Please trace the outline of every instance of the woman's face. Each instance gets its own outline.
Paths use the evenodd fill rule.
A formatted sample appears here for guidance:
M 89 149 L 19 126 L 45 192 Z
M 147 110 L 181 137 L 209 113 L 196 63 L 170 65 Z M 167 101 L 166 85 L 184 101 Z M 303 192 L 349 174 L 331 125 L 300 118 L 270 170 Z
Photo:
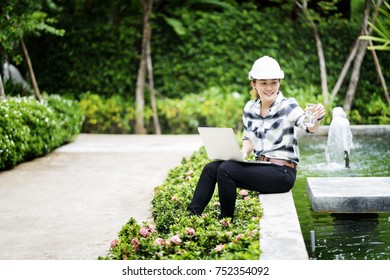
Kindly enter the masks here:
M 255 83 L 252 82 L 252 86 L 256 89 L 258 94 L 259 94 L 261 101 L 264 102 L 272 104 L 272 103 L 276 98 L 279 91 L 280 84 L 280 80 L 278 79 L 271 79 L 269 80 L 258 80 L 257 79 Z

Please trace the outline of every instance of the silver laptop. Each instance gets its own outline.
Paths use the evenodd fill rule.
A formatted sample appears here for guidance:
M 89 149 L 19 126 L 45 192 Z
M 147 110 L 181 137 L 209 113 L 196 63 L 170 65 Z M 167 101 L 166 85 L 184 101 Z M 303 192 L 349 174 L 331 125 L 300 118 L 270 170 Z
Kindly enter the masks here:
M 243 162 L 265 164 L 270 164 L 270 162 L 262 161 L 255 161 L 247 160 L 243 159 L 239 145 L 234 132 L 232 128 L 205 127 L 198 127 L 198 130 L 201 137 L 207 153 L 208 157 L 213 160 L 234 160 L 239 162 Z

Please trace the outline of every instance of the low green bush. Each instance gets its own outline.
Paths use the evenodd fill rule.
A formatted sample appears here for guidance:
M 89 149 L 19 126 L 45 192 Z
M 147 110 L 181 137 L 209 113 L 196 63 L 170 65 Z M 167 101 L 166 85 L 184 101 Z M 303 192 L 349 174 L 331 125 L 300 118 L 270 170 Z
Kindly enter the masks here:
M 200 126 L 209 126 L 232 127 L 239 130 L 242 116 L 242 110 L 245 100 L 249 99 L 249 93 L 246 99 L 240 94 L 236 92 L 230 93 L 225 93 L 219 88 L 213 87 L 198 94 L 189 94 L 182 98 L 164 99 L 158 99 L 157 104 L 160 124 L 164 134 L 178 134 L 197 133 L 196 127 Z M 135 117 L 135 106 L 133 101 L 122 97 L 118 95 L 114 95 L 108 98 L 102 97 L 96 94 L 87 93 L 80 96 L 80 105 L 85 116 L 85 121 L 82 128 L 82 132 L 87 133 L 108 133 L 125 134 L 132 133 L 132 127 L 134 127 Z M 152 121 L 152 111 L 150 107 L 146 106 L 144 112 L 145 122 L 148 132 L 153 132 Z
M 262 213 L 257 193 L 243 190 L 237 192 L 236 212 L 234 221 L 227 219 L 218 220 L 219 206 L 217 191 L 201 217 L 191 216 L 186 210 L 191 198 L 203 167 L 209 161 L 203 147 L 189 158 L 183 160 L 181 165 L 171 170 L 162 186 L 157 187 L 152 203 L 154 221 L 138 223 L 134 218 L 130 218 L 129 222 L 123 226 L 119 233 L 118 238 L 113 240 L 108 255 L 99 259 L 163 260 L 180 260 L 255 259 L 259 259 L 260 252 L 259 243 L 259 220 Z
M 213 87 L 198 94 L 189 94 L 180 99 L 179 98 L 159 100 L 158 105 L 158 112 L 162 126 L 166 132 L 175 134 L 192 133 L 197 133 L 197 126 L 213 126 L 239 128 L 238 126 L 241 122 L 242 114 L 242 110 L 245 100 L 249 98 L 249 94 L 245 99 L 239 92 L 225 93 L 219 88 Z
M 249 86 L 247 93 L 230 92 L 226 92 L 222 89 L 217 87 L 212 87 L 198 94 L 192 93 L 188 94 L 181 98 L 162 98 L 157 100 L 157 107 L 161 129 L 164 134 L 190 134 L 197 133 L 197 127 L 202 126 L 233 127 L 236 131 L 242 131 L 242 111 L 245 103 L 251 99 L 249 91 Z M 126 99 L 118 95 L 114 95 L 108 98 L 105 98 L 96 94 L 87 93 L 80 96 L 80 104 L 86 118 L 82 128 L 82 132 L 87 133 L 107 133 L 128 134 L 133 132 L 135 113 L 135 107 L 134 103 L 130 98 Z M 307 102 L 318 103 L 323 102 L 322 96 L 316 87 L 309 85 L 301 89 L 296 89 L 287 82 L 282 84 L 282 91 L 286 97 L 294 97 L 303 108 Z M 153 133 L 152 109 L 146 104 L 144 113 L 146 128 L 149 133 Z M 331 110 L 326 115 L 323 125 L 331 122 Z M 387 114 L 383 113 L 383 117 L 380 121 L 386 121 Z M 375 111 L 375 115 L 380 114 Z
M 30 129 L 23 121 L 23 114 L 18 108 L 22 106 L 18 104 L 20 100 L 10 98 L 5 101 L 0 99 L 0 170 L 3 169 L 12 167 L 21 162 L 28 149 L 27 143 L 30 137 Z
M 200 93 L 190 93 L 180 98 L 157 98 L 157 108 L 161 129 L 164 134 L 190 134 L 197 133 L 197 126 L 204 126 L 232 127 L 237 131 L 242 130 L 241 124 L 242 110 L 246 102 L 250 100 L 249 86 L 244 93 L 232 92 L 225 92 L 222 88 L 212 87 Z M 127 134 L 132 133 L 135 121 L 135 104 L 131 97 L 125 98 L 115 94 L 109 98 L 90 93 L 80 95 L 80 105 L 86 118 L 81 131 L 87 133 L 104 133 Z M 371 100 L 357 100 L 356 103 L 361 110 L 352 109 L 348 117 L 352 124 L 388 124 L 390 120 L 390 107 L 379 97 Z M 323 97 L 317 87 L 308 85 L 298 89 L 292 86 L 290 82 L 284 81 L 280 89 L 286 97 L 294 97 L 304 109 L 307 102 L 314 103 L 323 103 Z M 147 101 L 144 111 L 145 125 L 149 134 L 154 132 L 151 108 Z M 332 108 L 329 108 L 322 125 L 330 124 L 332 115 Z
M 379 98 L 375 99 L 367 100 L 365 102 L 362 100 L 356 101 L 359 105 L 360 110 L 353 109 L 349 115 L 349 118 L 352 124 L 358 124 L 362 123 L 367 124 L 390 124 L 390 107 L 386 102 Z
M 63 98 L 58 95 L 51 95 L 45 99 L 45 103 L 46 101 L 48 107 L 54 111 L 57 124 L 60 128 L 58 136 L 61 142 L 64 143 L 68 142 L 72 140 L 74 136 L 80 133 L 82 123 L 83 123 L 85 118 L 82 112 L 80 105 L 77 101 L 72 100 Z
M 21 97 L 10 97 L 4 100 L 0 100 L 0 170 L 9 169 L 20 163 L 43 155 L 65 143 L 71 141 L 72 137 L 80 132 L 83 117 L 82 112 L 77 102 L 64 99 L 58 96 L 55 95 L 51 96 L 46 96 L 43 102 L 38 102 L 33 98 Z
M 105 133 L 124 134 L 131 133 L 131 124 L 134 120 L 134 105 L 133 103 L 118 95 L 114 95 L 108 98 L 107 98 L 88 92 L 89 93 L 82 94 L 80 98 L 80 105 L 85 116 L 85 120 L 82 127 L 82 131 L 86 133 Z

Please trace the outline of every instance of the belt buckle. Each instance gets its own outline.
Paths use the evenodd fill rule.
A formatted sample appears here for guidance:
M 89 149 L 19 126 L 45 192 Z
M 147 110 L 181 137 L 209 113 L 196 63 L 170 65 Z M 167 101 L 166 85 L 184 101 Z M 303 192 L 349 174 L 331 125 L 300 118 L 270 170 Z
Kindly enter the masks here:
M 291 161 L 285 161 L 290 165 L 286 165 L 292 168 L 296 171 L 297 171 L 297 164 L 295 162 Z
M 262 155 L 260 159 L 262 161 L 270 162 L 271 158 L 265 157 L 267 156 Z

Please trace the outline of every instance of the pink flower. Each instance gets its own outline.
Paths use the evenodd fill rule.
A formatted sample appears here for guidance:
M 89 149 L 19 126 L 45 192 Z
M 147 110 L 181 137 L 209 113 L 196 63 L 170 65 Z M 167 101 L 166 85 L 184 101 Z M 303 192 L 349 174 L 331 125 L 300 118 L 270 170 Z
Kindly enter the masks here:
M 112 248 L 117 246 L 119 242 L 119 240 L 117 239 L 115 239 L 111 241 L 110 246 Z
M 246 201 L 252 199 L 248 196 L 245 196 L 244 199 Z
M 238 193 L 243 196 L 247 196 L 248 195 L 248 191 L 246 190 L 242 190 Z
M 156 230 L 154 226 L 150 224 L 149 225 L 149 231 L 150 233 L 154 233 Z
M 174 195 L 175 196 L 172 196 L 171 200 L 173 201 L 177 201 L 178 199 L 178 197 Z
M 141 236 L 146 237 L 149 233 L 149 228 L 144 227 L 140 229 L 140 232 Z
M 195 235 L 195 230 L 192 228 L 186 228 L 186 234 L 191 235 Z
M 230 221 L 228 220 L 223 220 L 219 223 L 224 227 L 229 227 L 230 225 Z
M 132 239 L 131 242 L 133 245 L 139 245 L 140 243 L 137 237 L 136 237 Z
M 215 202 L 213 205 L 216 207 L 220 207 L 220 202 Z
M 139 245 L 140 243 L 138 239 L 138 237 L 137 239 L 136 237 L 132 239 L 131 242 L 135 250 L 138 250 L 139 249 Z
M 156 238 L 154 242 L 154 245 L 164 245 L 165 244 L 165 240 L 161 238 Z
M 189 175 L 187 176 L 186 176 L 185 180 L 188 181 L 190 181 L 192 178 L 193 177 Z
M 236 237 L 236 241 L 238 241 L 245 235 L 243 234 L 238 234 Z
M 215 252 L 221 252 L 224 248 L 224 246 L 226 245 L 221 244 L 217 245 L 214 249 Z
M 176 244 L 181 244 L 182 240 L 181 241 L 180 235 L 177 234 L 177 235 L 172 236 L 170 239 L 170 241 Z

